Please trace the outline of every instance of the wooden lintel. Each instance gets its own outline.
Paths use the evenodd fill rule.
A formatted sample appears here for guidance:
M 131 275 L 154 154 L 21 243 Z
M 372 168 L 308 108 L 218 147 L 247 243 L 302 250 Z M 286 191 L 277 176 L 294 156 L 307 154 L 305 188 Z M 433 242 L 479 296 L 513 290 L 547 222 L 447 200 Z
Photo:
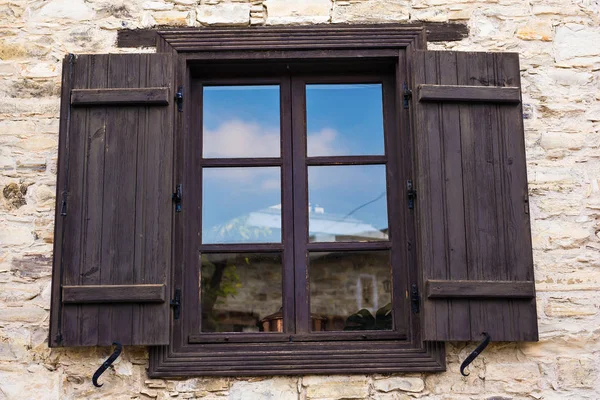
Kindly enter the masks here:
M 422 23 L 400 24 L 396 25 L 399 27 L 423 26 L 427 34 L 427 41 L 432 42 L 437 42 L 458 41 L 467 37 L 469 33 L 467 24 L 455 23 L 433 22 L 424 22 Z M 160 27 L 153 29 L 125 29 L 117 31 L 117 39 L 116 46 L 119 48 L 128 48 L 155 47 L 157 40 L 159 31 L 165 31 L 181 29 L 176 27 Z M 333 28 L 337 27 L 352 26 L 344 24 L 333 24 L 324 26 L 319 25 L 315 28 L 324 27 L 328 27 Z M 226 28 L 197 28 L 200 30 L 212 30 L 216 32 L 220 29 Z M 262 27 L 252 28 L 237 28 L 241 30 L 250 31 L 253 29 L 265 29 Z M 271 28 L 274 29 L 281 28 L 281 26 Z M 304 25 L 302 28 L 308 28 Z
M 426 287 L 426 296 L 430 299 L 459 298 L 477 298 L 481 299 L 490 298 L 490 299 L 497 298 L 507 299 L 514 298 L 530 299 L 535 297 L 535 287 L 533 281 L 488 281 L 474 280 L 470 281 L 464 280 L 428 280 Z
M 93 285 L 63 286 L 62 291 L 62 302 L 68 304 L 103 303 L 164 303 L 166 296 L 166 286 L 163 284 L 140 284 L 138 285 Z

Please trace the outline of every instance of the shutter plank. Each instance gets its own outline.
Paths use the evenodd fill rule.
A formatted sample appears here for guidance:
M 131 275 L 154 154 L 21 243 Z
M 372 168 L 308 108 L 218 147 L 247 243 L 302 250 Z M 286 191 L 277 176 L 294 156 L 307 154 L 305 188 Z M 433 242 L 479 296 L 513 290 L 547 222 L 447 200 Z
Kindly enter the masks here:
M 100 275 L 103 255 L 100 241 L 92 239 L 102 237 L 102 207 L 104 187 L 104 163 L 106 132 L 105 122 L 107 110 L 101 107 L 87 109 L 88 119 L 86 154 L 87 161 L 86 174 L 86 184 L 84 192 L 84 199 L 83 218 L 84 228 L 83 261 L 81 265 L 81 285 L 95 285 L 100 284 Z M 80 306 L 80 312 L 82 316 L 81 325 L 81 344 L 92 346 L 98 342 L 99 320 L 99 308 L 95 305 Z M 108 55 L 94 55 L 89 58 L 89 86 L 101 88 L 107 87 L 108 81 Z
M 104 230 L 103 247 L 111 269 L 109 281 L 102 284 L 133 284 L 133 272 L 135 257 L 133 241 L 135 236 L 136 216 L 136 186 L 138 125 L 137 123 L 139 107 L 112 107 L 108 109 L 107 122 L 107 132 L 103 221 Z M 110 61 L 108 75 L 110 87 L 121 88 L 140 87 L 140 56 L 136 55 L 110 55 Z M 132 342 L 132 330 L 133 306 L 129 304 L 111 305 L 111 322 L 110 337 L 105 336 L 103 341 L 107 346 L 114 341 L 114 337 L 119 337 L 124 342 Z
M 450 85 L 422 84 L 417 87 L 418 101 L 441 101 L 472 102 L 514 103 L 520 102 L 520 92 L 518 88 L 508 87 L 498 87 L 458 85 Z
M 175 188 L 172 173 L 164 173 L 173 170 L 173 156 L 174 130 L 172 114 L 166 113 L 158 113 L 148 112 L 146 130 L 146 150 L 145 154 L 148 173 L 144 177 L 143 201 L 145 205 L 143 212 L 145 224 L 144 231 L 143 255 L 145 257 L 143 273 L 140 273 L 141 282 L 165 281 L 169 278 L 166 274 L 167 266 L 171 261 L 171 221 L 173 213 L 172 201 L 170 196 L 159 197 L 155 195 L 163 188 Z M 166 54 L 160 54 L 148 60 L 148 79 L 153 82 L 158 82 L 163 86 L 171 85 L 171 80 L 173 76 L 173 65 L 169 62 L 170 56 Z M 168 339 L 168 333 L 161 326 L 154 323 L 154 319 L 144 317 L 140 335 L 150 340 L 157 343 Z M 169 307 L 156 308 L 142 305 L 143 311 L 151 315 L 156 315 L 162 320 L 168 321 L 171 316 Z M 161 260 L 150 264 L 145 260 Z
M 160 88 L 128 89 L 74 89 L 71 93 L 71 104 L 76 106 L 91 105 L 97 106 L 108 105 L 166 105 L 169 103 L 169 92 L 167 87 Z
M 516 55 L 476 53 L 417 51 L 414 58 L 414 87 L 427 89 L 415 109 L 418 202 L 417 212 L 419 232 L 418 254 L 428 292 L 423 304 L 424 340 L 480 340 L 482 330 L 489 332 L 494 340 L 537 340 L 537 324 L 534 295 L 530 232 L 528 216 L 524 211 L 527 189 L 523 132 L 520 100 L 518 59 Z M 458 86 L 451 97 L 451 86 Z M 512 100 L 507 102 L 507 92 Z
M 457 204 L 463 204 L 463 176 L 461 142 L 460 110 L 462 105 L 454 103 L 441 103 L 442 116 L 441 123 L 445 133 L 443 137 L 443 164 L 444 182 L 440 182 L 440 190 L 446 200 L 444 204 L 444 225 L 446 230 L 444 235 L 447 239 L 446 249 L 448 270 L 447 279 L 460 280 L 468 279 L 468 270 L 466 261 L 465 222 L 464 208 L 451 206 Z M 448 320 L 439 322 L 448 325 L 448 336 L 453 337 L 459 337 L 464 335 L 464 328 L 470 324 L 470 306 L 468 300 L 454 299 L 448 301 Z M 458 69 L 456 53 L 448 52 L 438 52 L 437 61 L 440 72 L 438 83 L 442 85 L 458 85 Z
M 493 140 L 496 134 L 492 110 L 494 106 L 489 103 L 478 103 L 469 105 L 461 115 L 463 163 L 464 202 L 469 280 L 483 280 L 506 279 L 500 268 L 504 251 L 499 235 L 501 216 L 497 214 L 499 194 L 495 173 L 495 169 L 498 164 L 494 152 Z M 484 330 L 497 339 L 504 336 L 506 302 L 493 301 L 470 301 L 471 322 L 470 333 L 473 341 L 479 339 Z M 490 83 L 487 53 L 457 53 L 459 68 L 464 73 L 459 75 L 459 84 L 465 85 L 484 86 Z
M 84 183 L 85 155 L 87 119 L 87 109 L 71 110 L 69 131 L 64 133 L 68 135 L 69 148 L 66 172 L 67 176 L 66 188 L 68 192 L 67 203 L 67 214 L 64 218 L 64 229 L 62 263 L 62 277 L 64 285 L 78 285 L 80 281 L 80 266 L 82 259 L 82 198 Z M 63 342 L 74 343 L 80 342 L 80 308 L 74 304 L 63 308 L 62 323 L 62 332 Z M 88 84 L 89 76 L 89 59 L 76 60 L 73 74 L 72 87 L 84 87 Z
M 503 180 L 506 194 L 503 198 L 505 213 L 505 222 L 508 244 L 506 254 L 507 277 L 511 280 L 534 281 L 533 263 L 527 182 L 527 171 L 524 135 L 505 134 L 501 145 L 504 153 L 504 171 Z M 513 301 L 511 307 L 514 335 L 522 340 L 537 340 L 538 334 L 537 319 L 532 317 L 532 309 L 535 314 L 536 300 L 532 299 L 527 302 L 519 301 Z M 496 73 L 496 82 L 503 84 L 520 87 L 520 74 L 514 72 L 519 70 L 519 60 L 517 54 L 495 54 Z M 524 132 L 524 122 L 522 116 L 522 110 L 520 105 L 503 106 L 499 118 L 500 123 L 505 133 L 516 132 Z

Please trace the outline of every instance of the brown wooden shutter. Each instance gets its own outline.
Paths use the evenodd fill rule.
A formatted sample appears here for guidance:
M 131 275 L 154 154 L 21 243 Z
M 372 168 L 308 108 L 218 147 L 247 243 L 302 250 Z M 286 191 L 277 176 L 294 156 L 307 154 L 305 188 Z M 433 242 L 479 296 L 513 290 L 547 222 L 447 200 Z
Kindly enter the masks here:
M 63 62 L 63 75 L 53 279 L 50 333 L 50 346 L 81 346 L 110 345 L 114 340 L 126 345 L 163 345 L 169 342 L 170 291 L 167 285 L 170 270 L 171 244 L 173 149 L 173 74 L 172 57 L 168 54 L 138 54 L 116 55 L 71 55 Z
M 494 341 L 537 341 L 538 337 L 528 201 L 526 168 L 518 55 L 511 53 L 473 53 L 434 51 L 416 51 L 413 62 L 413 103 L 415 107 L 416 188 L 417 192 L 418 258 L 423 271 L 422 306 L 425 340 L 445 341 L 458 340 L 481 340 L 483 331 L 488 332 Z

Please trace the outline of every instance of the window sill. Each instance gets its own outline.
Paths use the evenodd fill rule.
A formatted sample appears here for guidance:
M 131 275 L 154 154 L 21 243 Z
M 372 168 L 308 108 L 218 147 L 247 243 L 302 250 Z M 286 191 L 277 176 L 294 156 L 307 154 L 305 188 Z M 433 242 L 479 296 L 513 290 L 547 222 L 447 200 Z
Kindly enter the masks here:
M 409 348 L 414 344 L 398 341 L 355 342 L 344 341 L 332 343 L 296 342 L 261 344 L 236 343 L 191 345 L 173 353 L 168 346 L 150 347 L 150 363 L 148 374 L 151 378 L 206 376 L 244 376 L 330 374 L 356 374 L 414 372 L 432 372 L 445 371 L 445 348 L 443 342 L 427 342 L 418 348 Z

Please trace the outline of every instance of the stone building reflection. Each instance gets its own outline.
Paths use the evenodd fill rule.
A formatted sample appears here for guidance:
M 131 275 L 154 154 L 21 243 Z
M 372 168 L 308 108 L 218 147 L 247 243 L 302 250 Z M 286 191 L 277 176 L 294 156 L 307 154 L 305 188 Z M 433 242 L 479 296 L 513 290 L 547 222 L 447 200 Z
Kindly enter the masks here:
M 373 251 L 315 252 L 309 254 L 310 306 L 314 330 L 340 331 L 345 330 L 373 330 L 392 329 L 390 253 L 386 250 Z M 225 254 L 203 254 L 201 276 L 202 332 L 244 332 L 279 331 L 282 326 L 282 261 L 280 253 L 229 253 Z M 311 230 L 310 241 L 328 242 L 339 241 L 376 241 L 388 239 L 387 229 L 380 230 L 369 224 L 356 218 L 326 213 L 323 208 L 311 205 L 309 214 Z M 239 229 L 224 230 L 219 227 L 213 227 L 215 232 L 227 232 L 226 242 L 235 242 L 236 232 L 258 232 L 264 237 L 281 238 L 281 205 L 276 205 L 235 219 L 235 223 L 240 225 Z

